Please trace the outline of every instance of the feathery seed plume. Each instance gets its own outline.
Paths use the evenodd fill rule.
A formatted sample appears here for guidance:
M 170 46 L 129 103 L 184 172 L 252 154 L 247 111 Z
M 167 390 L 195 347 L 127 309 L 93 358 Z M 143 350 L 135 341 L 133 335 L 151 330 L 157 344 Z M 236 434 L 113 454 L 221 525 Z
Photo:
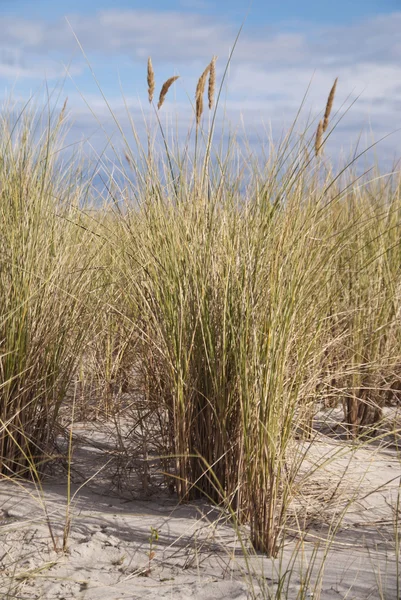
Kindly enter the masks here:
M 149 103 L 151 103 L 153 99 L 155 86 L 155 79 L 153 67 L 152 62 L 150 56 L 148 59 L 147 72 L 148 94 Z
M 215 64 L 217 57 L 215 56 L 214 55 L 210 64 L 209 84 L 208 85 L 208 97 L 209 109 L 211 110 L 214 101 L 215 83 L 216 79 Z
M 133 162 L 130 156 L 126 150 L 125 152 L 125 158 L 130 167 L 134 166 L 133 165 Z
M 68 97 L 66 97 L 65 102 L 64 100 L 63 106 L 60 112 L 58 119 L 58 124 L 60 124 L 63 120 L 65 116 L 68 99 Z
M 316 134 L 315 145 L 315 156 L 318 156 L 322 145 L 323 129 L 323 120 L 320 120 L 319 123 Z
M 197 84 L 196 93 L 196 124 L 198 127 L 203 111 L 203 96 L 206 84 L 206 80 L 211 68 L 211 64 L 209 64 L 204 71 L 200 77 Z
M 332 109 L 338 78 L 336 78 L 329 94 L 326 106 L 323 123 L 323 134 L 327 129 L 329 121 L 329 117 Z
M 160 109 L 163 104 L 168 91 L 170 87 L 179 77 L 180 76 L 176 76 L 169 78 L 163 85 L 160 93 L 158 105 L 158 109 Z

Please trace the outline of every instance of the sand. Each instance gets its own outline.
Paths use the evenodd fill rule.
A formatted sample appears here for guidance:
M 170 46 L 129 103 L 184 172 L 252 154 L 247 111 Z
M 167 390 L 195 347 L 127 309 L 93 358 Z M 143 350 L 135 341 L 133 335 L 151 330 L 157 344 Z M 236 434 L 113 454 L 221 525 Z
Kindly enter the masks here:
M 65 469 L 57 469 L 38 486 L 25 482 L 0 481 L 0 598 L 61 600 L 68 599 L 106 600 L 154 598 L 214 600 L 221 599 L 271 598 L 374 599 L 399 600 L 397 585 L 396 531 L 395 526 L 397 494 L 400 484 L 400 459 L 396 448 L 374 445 L 351 451 L 349 442 L 323 437 L 314 442 L 311 456 L 332 457 L 330 461 L 308 480 L 299 496 L 294 499 L 293 511 L 307 531 L 302 537 L 294 526 L 288 532 L 280 556 L 274 560 L 252 553 L 245 559 L 240 543 L 246 543 L 247 529 L 242 529 L 241 540 L 233 526 L 219 509 L 200 501 L 185 505 L 177 505 L 176 499 L 162 488 L 150 491 L 147 498 L 137 492 L 134 480 L 124 486 L 118 485 L 110 428 L 76 424 L 74 428 L 75 435 L 71 492 L 72 499 L 67 516 L 67 479 Z M 338 474 L 346 470 L 342 485 L 337 489 Z M 67 522 L 69 527 L 63 552 L 63 538 Z M 340 523 L 332 540 L 333 524 Z

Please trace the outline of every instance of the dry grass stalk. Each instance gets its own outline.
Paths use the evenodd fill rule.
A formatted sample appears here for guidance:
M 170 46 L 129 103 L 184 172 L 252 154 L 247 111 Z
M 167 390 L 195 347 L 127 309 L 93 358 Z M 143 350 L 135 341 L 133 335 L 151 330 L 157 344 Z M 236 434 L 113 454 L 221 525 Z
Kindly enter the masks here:
M 164 101 L 169 89 L 174 82 L 179 78 L 179 76 L 175 76 L 170 78 L 163 84 L 163 85 L 160 93 L 158 105 L 158 109 L 160 109 L 164 102 Z
M 211 62 L 206 68 L 199 79 L 197 84 L 196 93 L 196 124 L 198 127 L 203 111 L 203 96 L 205 88 L 206 82 L 207 77 L 211 69 Z
M 211 110 L 214 102 L 215 84 L 216 79 L 215 64 L 217 58 L 218 57 L 214 56 L 210 64 L 210 72 L 209 77 L 208 92 L 208 96 L 209 110 Z
M 65 101 L 64 101 L 62 109 L 61 109 L 58 121 L 59 125 L 62 122 L 65 116 L 68 99 L 68 97 L 66 97 Z
M 61 115 L 64 115 L 65 113 L 68 101 L 68 97 L 67 96 L 63 104 L 63 106 L 61 111 Z
M 332 109 L 338 78 L 336 78 L 329 94 L 326 106 L 323 122 L 323 133 L 326 132 L 328 126 L 330 114 Z
M 133 162 L 127 151 L 125 151 L 125 158 L 127 162 L 131 168 L 134 166 Z
M 324 132 L 323 127 L 323 120 L 320 120 L 319 123 L 316 134 L 315 145 L 315 156 L 319 155 L 322 144 L 323 132 Z
M 153 99 L 155 87 L 155 77 L 152 62 L 150 57 L 148 58 L 147 71 L 148 95 L 149 103 L 151 103 Z

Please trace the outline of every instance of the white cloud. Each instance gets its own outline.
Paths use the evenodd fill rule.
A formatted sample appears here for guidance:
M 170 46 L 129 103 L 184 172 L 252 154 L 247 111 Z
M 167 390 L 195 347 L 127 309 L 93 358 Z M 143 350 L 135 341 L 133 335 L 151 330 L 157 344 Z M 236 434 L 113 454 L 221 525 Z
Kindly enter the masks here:
M 377 137 L 394 130 L 399 122 L 401 99 L 401 11 L 390 15 L 382 15 L 349 25 L 330 27 L 304 24 L 286 29 L 285 24 L 275 31 L 272 27 L 245 28 L 235 52 L 228 83 L 227 115 L 238 123 L 241 115 L 257 131 L 261 122 L 277 121 L 279 127 L 292 120 L 307 88 L 311 84 L 305 109 L 315 116 L 324 109 L 326 98 L 335 77 L 340 77 L 334 107 L 337 111 L 345 101 L 345 107 L 360 93 L 360 98 L 340 125 L 338 134 L 371 125 Z M 218 73 L 220 77 L 237 32 L 236 25 L 192 12 L 131 10 L 106 10 L 88 16 L 70 15 L 71 26 L 88 55 L 101 68 L 103 63 L 116 66 L 127 58 L 143 68 L 147 56 L 151 54 L 157 75 L 177 69 L 182 76 L 176 90 L 185 89 L 192 97 L 198 74 L 213 54 L 218 54 Z M 0 43 L 0 76 L 4 78 L 21 77 L 41 78 L 45 69 L 48 77 L 56 77 L 63 73 L 63 68 L 56 60 L 56 56 L 67 63 L 73 54 L 80 56 L 73 33 L 65 19 L 54 22 L 35 21 L 5 17 L 2 22 L 2 39 Z M 191 120 L 190 107 L 187 103 L 179 106 L 180 116 L 188 125 Z M 182 5 L 195 10 L 204 4 L 203 0 L 181 0 Z M 391 139 L 392 148 L 401 151 L 401 135 L 395 134 Z M 124 120 L 121 101 L 114 97 L 109 100 Z M 130 104 L 137 118 L 142 119 L 138 101 L 133 99 Z M 163 111 L 177 110 L 171 95 Z M 15 52 L 18 59 L 14 63 L 5 57 L 7 52 Z M 141 82 L 138 90 L 145 103 L 146 91 Z M 97 98 L 94 103 L 101 112 L 102 101 Z M 72 74 L 81 72 L 82 67 L 73 67 Z M 76 127 L 85 120 L 79 116 Z
M 237 27 L 229 23 L 199 14 L 174 11 L 118 10 L 104 10 L 88 16 L 70 15 L 69 20 L 74 31 L 87 51 L 112 52 L 128 52 L 135 55 L 137 48 L 145 46 L 152 55 L 165 61 L 197 59 L 203 59 L 213 52 L 225 57 L 235 38 Z M 256 32 L 245 28 L 236 53 L 237 60 L 251 60 L 257 63 L 274 64 L 279 68 L 283 61 L 297 64 L 303 60 L 314 66 L 336 61 L 354 63 L 355 59 L 395 62 L 399 61 L 401 54 L 401 43 L 399 39 L 401 24 L 401 12 L 390 15 L 379 16 L 351 25 L 339 27 L 304 27 L 298 33 L 276 30 L 271 27 L 260 27 Z M 77 45 L 66 20 L 62 19 L 55 22 L 36 21 L 6 16 L 2 21 L 2 44 L 14 44 L 41 52 L 74 50 Z M 190 3 L 194 0 L 182 0 Z
M 58 80 L 64 77 L 67 69 L 70 76 L 74 77 L 82 73 L 82 66 L 76 65 L 68 67 L 55 60 L 47 59 L 35 61 L 32 56 L 28 63 L 26 58 L 19 63 L 9 63 L 0 60 L 0 77 L 6 79 L 11 83 L 21 79 L 26 80 Z

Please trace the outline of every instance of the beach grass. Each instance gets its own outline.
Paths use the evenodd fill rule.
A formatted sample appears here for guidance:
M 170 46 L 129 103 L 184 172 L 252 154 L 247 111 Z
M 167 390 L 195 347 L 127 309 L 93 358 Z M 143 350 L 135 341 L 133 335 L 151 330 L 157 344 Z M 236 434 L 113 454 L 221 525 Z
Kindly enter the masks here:
M 325 149 L 338 82 L 334 82 L 321 118 L 298 134 L 298 119 L 263 164 L 241 154 L 240 169 L 231 158 L 236 155 L 235 138 L 223 154 L 215 142 L 215 117 L 220 91 L 216 82 L 216 60 L 214 56 L 199 77 L 194 103 L 195 156 L 187 145 L 182 154 L 159 119 L 178 74 L 164 82 L 155 108 L 155 70 L 149 58 L 147 76 L 149 105 L 148 145 L 131 148 L 120 126 L 121 142 L 132 175 L 121 169 L 121 157 L 114 157 L 127 185 L 111 180 L 114 202 L 94 205 L 92 180 L 83 177 L 80 156 L 63 163 L 59 157 L 67 110 L 16 114 L 5 108 L 1 116 L 0 207 L 1 224 L 0 320 L 0 472 L 8 478 L 14 475 L 40 476 L 55 458 L 54 443 L 60 427 L 74 420 L 72 410 L 114 418 L 128 400 L 144 436 L 139 452 L 148 457 L 148 439 L 157 419 L 159 439 L 163 439 L 165 476 L 181 503 L 202 497 L 225 508 L 241 524 L 248 524 L 253 548 L 270 556 L 278 555 L 285 536 L 290 506 L 299 490 L 302 469 L 319 425 L 317 415 L 331 406 L 343 407 L 346 440 L 362 444 L 381 429 L 384 406 L 399 402 L 401 354 L 400 319 L 401 283 L 401 188 L 399 174 L 381 175 L 376 165 L 367 177 L 356 177 L 354 160 L 334 170 Z M 203 99 L 208 77 L 208 125 Z M 144 487 L 149 475 L 143 472 Z

